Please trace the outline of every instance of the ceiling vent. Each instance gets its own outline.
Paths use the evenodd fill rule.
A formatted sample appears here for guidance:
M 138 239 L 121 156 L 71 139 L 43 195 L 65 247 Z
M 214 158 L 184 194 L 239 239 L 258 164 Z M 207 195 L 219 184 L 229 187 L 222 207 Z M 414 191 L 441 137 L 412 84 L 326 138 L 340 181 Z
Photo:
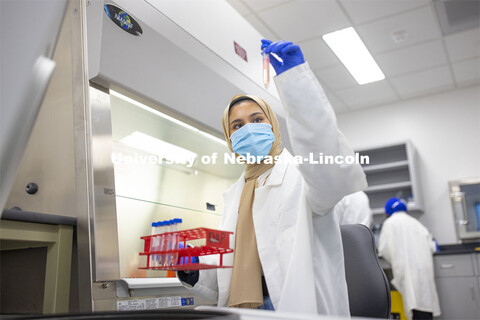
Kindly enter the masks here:
M 435 8 L 438 15 L 441 28 L 444 35 L 448 35 L 469 29 L 480 27 L 480 1 L 476 0 L 434 0 Z

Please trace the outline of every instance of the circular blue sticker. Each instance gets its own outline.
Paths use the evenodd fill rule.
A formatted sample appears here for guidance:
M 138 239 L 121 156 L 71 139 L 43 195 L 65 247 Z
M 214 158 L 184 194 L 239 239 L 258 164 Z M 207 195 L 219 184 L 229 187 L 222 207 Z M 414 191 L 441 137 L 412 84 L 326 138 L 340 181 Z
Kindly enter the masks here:
M 140 36 L 143 32 L 140 26 L 134 18 L 129 14 L 122 9 L 111 4 L 104 4 L 104 10 L 107 16 L 118 26 L 127 32 L 131 34 L 136 36 Z

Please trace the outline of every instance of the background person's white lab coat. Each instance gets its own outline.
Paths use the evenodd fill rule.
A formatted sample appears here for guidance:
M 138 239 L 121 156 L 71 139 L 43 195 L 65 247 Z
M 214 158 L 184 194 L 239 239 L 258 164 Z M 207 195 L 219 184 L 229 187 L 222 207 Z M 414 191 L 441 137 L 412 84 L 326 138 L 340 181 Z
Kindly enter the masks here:
M 359 164 L 349 165 L 289 164 L 284 161 L 293 157 L 285 149 L 281 155 L 281 162 L 274 166 L 266 182 L 255 190 L 252 210 L 259 255 L 270 297 L 276 311 L 314 313 L 349 316 L 349 307 L 344 268 L 343 249 L 338 221 L 332 209 L 341 198 L 366 187 L 366 178 Z M 335 115 L 320 85 L 306 62 L 287 71 L 274 78 L 286 111 L 287 125 L 294 153 L 306 159 L 311 151 L 317 158 L 320 151 L 325 155 L 354 155 L 352 150 L 341 132 L 337 128 Z M 195 291 L 216 301 L 219 306 L 227 306 L 228 302 L 232 269 L 219 269 L 205 271 L 201 270 L 198 282 L 194 286 Z M 221 221 L 220 229 L 234 232 L 236 228 L 239 202 L 244 184 L 243 174 L 236 183 L 224 194 L 225 206 Z M 224 256 L 224 264 L 233 265 L 233 254 Z M 231 245 L 236 244 L 232 236 Z
M 372 221 L 372 211 L 370 207 L 368 196 L 362 191 L 361 191 L 345 196 L 335 207 L 335 213 L 337 216 L 341 225 L 348 224 L 362 224 L 370 228 Z
M 434 317 L 440 315 L 440 308 L 435 284 L 434 275 L 433 258 L 432 254 L 434 250 L 432 235 L 418 220 L 410 216 L 405 211 L 399 211 L 392 214 L 383 224 L 379 238 L 378 250 L 381 256 L 387 260 L 391 264 L 393 275 L 392 283 L 401 294 L 403 300 L 405 313 L 408 319 L 412 319 L 412 309 L 427 312 L 432 312 Z

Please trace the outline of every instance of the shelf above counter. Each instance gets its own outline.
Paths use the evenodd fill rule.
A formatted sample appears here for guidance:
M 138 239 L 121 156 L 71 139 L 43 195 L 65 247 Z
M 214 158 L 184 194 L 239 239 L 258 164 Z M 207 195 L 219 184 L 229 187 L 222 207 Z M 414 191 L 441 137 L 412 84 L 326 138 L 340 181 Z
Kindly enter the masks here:
M 408 166 L 409 165 L 408 160 L 401 160 L 403 161 L 398 161 L 387 163 L 372 165 L 364 166 L 363 169 L 365 173 L 369 173 L 387 171 L 391 169 L 403 168 Z
M 362 165 L 369 187 L 364 191 L 368 196 L 374 216 L 374 224 L 381 224 L 384 219 L 384 205 L 389 199 L 394 197 L 404 199 L 408 204 L 408 210 L 418 213 L 423 213 L 423 204 L 417 164 L 417 155 L 414 146 L 409 140 L 405 140 L 382 145 L 371 146 L 366 148 L 355 149 L 361 156 L 369 156 L 369 165 Z
M 411 181 L 407 181 L 403 182 L 398 182 L 386 184 L 372 186 L 368 187 L 365 191 L 368 195 L 368 193 L 380 192 L 388 190 L 407 188 L 411 187 L 412 185 Z

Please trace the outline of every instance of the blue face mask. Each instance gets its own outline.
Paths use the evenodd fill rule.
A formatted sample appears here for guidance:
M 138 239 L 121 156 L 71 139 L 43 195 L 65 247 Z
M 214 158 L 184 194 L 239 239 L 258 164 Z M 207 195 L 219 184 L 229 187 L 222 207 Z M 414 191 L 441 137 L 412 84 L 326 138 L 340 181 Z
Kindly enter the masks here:
M 248 123 L 232 134 L 230 138 L 232 144 L 232 148 L 234 152 L 245 157 L 249 154 L 261 159 L 268 155 L 275 139 L 274 135 L 271 128 L 272 128 L 270 124 L 262 123 Z

